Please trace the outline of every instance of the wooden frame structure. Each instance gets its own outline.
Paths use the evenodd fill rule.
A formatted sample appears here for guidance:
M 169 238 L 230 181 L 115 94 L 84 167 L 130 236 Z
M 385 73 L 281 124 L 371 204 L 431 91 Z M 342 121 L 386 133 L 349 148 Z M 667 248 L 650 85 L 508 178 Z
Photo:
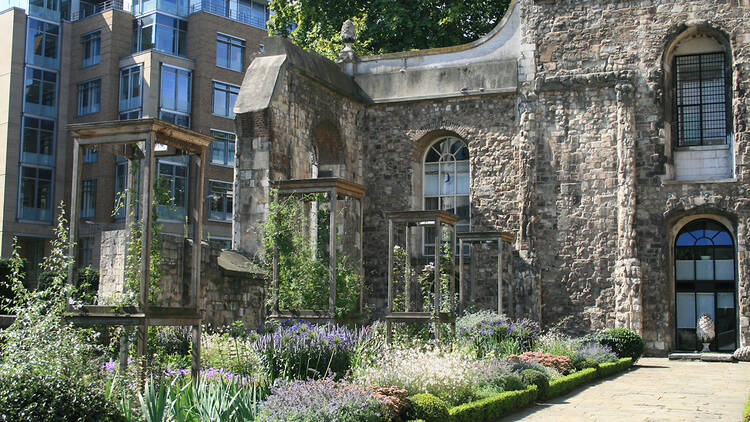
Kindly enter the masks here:
M 498 303 L 497 310 L 498 314 L 504 314 L 503 301 L 503 286 L 504 282 L 503 278 L 505 255 L 505 250 L 504 243 L 511 245 L 514 239 L 513 234 L 497 231 L 489 231 L 485 232 L 465 232 L 457 234 L 459 246 L 459 311 L 462 307 L 465 299 L 464 294 L 465 290 L 464 263 L 465 258 L 464 249 L 465 244 L 483 243 L 496 242 L 498 250 L 497 263 L 497 273 Z M 476 296 L 476 279 L 470 271 L 470 302 L 474 303 Z
M 271 186 L 277 190 L 278 198 L 323 193 L 329 194 L 330 203 L 329 230 L 329 308 L 325 310 L 280 310 L 278 293 L 279 289 L 278 252 L 274 252 L 272 265 L 273 305 L 272 314 L 268 317 L 275 319 L 298 318 L 309 320 L 318 320 L 334 322 L 335 318 L 336 293 L 336 265 L 338 240 L 336 234 L 336 201 L 340 198 L 349 198 L 357 200 L 359 205 L 359 269 L 360 277 L 364 279 L 363 260 L 363 199 L 366 187 L 346 179 L 333 177 L 329 178 L 303 179 L 295 179 L 272 182 Z M 361 289 L 359 305 L 361 310 L 363 306 L 363 292 Z
M 67 308 L 66 317 L 77 325 L 121 325 L 127 327 L 137 326 L 137 353 L 139 358 L 145 357 L 148 326 L 192 326 L 192 354 L 191 371 L 194 379 L 198 379 L 200 368 L 200 345 L 202 316 L 200 306 L 201 244 L 203 217 L 203 187 L 205 178 L 206 150 L 213 138 L 182 127 L 155 119 L 134 120 L 73 124 L 66 126 L 73 137 L 73 166 L 69 254 L 76 257 L 80 221 L 82 161 L 83 147 L 90 148 L 128 158 L 129 169 L 127 180 L 126 226 L 129 233 L 135 218 L 130 206 L 135 200 L 136 173 L 131 170 L 138 160 L 144 162 L 141 171 L 139 207 L 142 239 L 140 260 L 138 306 L 119 307 L 109 306 L 84 306 L 80 309 Z M 154 197 L 155 166 L 156 158 L 155 149 L 157 143 L 178 149 L 193 155 L 189 164 L 196 170 L 188 173 L 196 175 L 195 194 L 190 214 L 192 221 L 192 268 L 189 305 L 185 307 L 156 307 L 149 304 L 150 265 L 152 240 L 152 204 Z M 121 342 L 120 365 L 124 371 L 127 362 L 127 342 Z M 68 274 L 68 283 L 74 283 L 77 270 L 72 266 Z M 146 371 L 142 365 L 141 379 Z
M 386 320 L 387 336 L 387 343 L 392 344 L 392 326 L 394 322 L 407 322 L 432 321 L 435 325 L 436 340 L 439 344 L 439 323 L 451 323 L 451 330 L 455 331 L 456 310 L 454 298 L 455 292 L 455 266 L 456 232 L 455 225 L 459 218 L 455 214 L 437 210 L 411 211 L 391 212 L 387 213 L 389 246 L 388 255 L 388 300 Z M 407 307 L 404 312 L 393 312 L 394 297 L 393 280 L 394 260 L 393 253 L 395 245 L 395 225 L 402 225 L 406 227 L 406 238 L 407 268 L 410 259 L 409 250 L 409 227 L 435 227 L 434 292 L 434 312 L 410 312 Z M 442 243 L 442 231 L 443 225 L 449 226 L 451 231 L 450 276 L 450 286 L 451 304 L 449 312 L 441 312 L 440 270 L 440 247 Z M 409 288 L 407 283 L 407 293 Z

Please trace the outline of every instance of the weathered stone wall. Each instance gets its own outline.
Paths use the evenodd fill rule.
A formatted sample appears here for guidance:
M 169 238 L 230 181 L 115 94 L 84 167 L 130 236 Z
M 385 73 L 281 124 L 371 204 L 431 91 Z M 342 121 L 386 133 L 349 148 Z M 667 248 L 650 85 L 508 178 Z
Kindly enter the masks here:
M 291 68 L 282 70 L 270 108 L 238 116 L 239 195 L 234 248 L 253 251 L 251 227 L 262 220 L 269 179 L 312 177 L 310 163 L 311 130 L 320 119 L 334 121 L 345 144 L 347 176 L 366 185 L 364 238 L 365 274 L 369 289 L 368 301 L 382 312 L 386 305 L 387 238 L 386 211 L 422 209 L 422 159 L 427 146 L 444 135 L 463 139 L 470 149 L 472 231 L 497 230 L 515 232 L 512 284 L 518 295 L 516 315 L 539 318 L 546 327 L 562 322 L 569 331 L 580 333 L 612 326 L 628 327 L 643 333 L 649 353 L 664 353 L 675 346 L 675 294 L 672 250 L 676 233 L 690 218 L 707 217 L 723 222 L 736 236 L 738 270 L 738 312 L 741 344 L 750 344 L 750 257 L 747 252 L 747 237 L 750 221 L 750 137 L 747 93 L 750 88 L 750 9 L 729 0 L 520 0 L 514 4 L 521 19 L 502 47 L 504 61 L 512 49 L 517 49 L 517 93 L 483 93 L 477 86 L 453 97 L 374 103 L 365 97 L 358 100 L 322 84 L 330 79 L 311 77 Z M 724 41 L 731 58 L 733 176 L 727 180 L 677 180 L 673 152 L 671 54 L 674 42 L 687 32 L 705 32 Z M 409 65 L 440 68 L 439 54 L 445 54 L 447 67 L 470 60 L 470 48 L 456 47 L 445 52 L 405 53 L 367 59 L 368 79 L 377 79 L 379 59 L 389 80 L 410 73 Z M 342 66 L 356 74 L 357 61 Z M 492 301 L 483 296 L 480 303 L 490 307 Z
M 204 243 L 201 249 L 201 307 L 204 311 L 204 322 L 215 327 L 227 325 L 239 320 L 249 327 L 257 327 L 265 320 L 264 308 L 265 302 L 264 282 L 262 277 L 249 271 L 243 272 L 227 271 L 219 265 L 218 261 L 221 250 Z M 161 238 L 162 258 L 162 276 L 156 303 L 160 306 L 189 306 L 192 268 L 192 241 L 183 238 L 164 234 Z M 123 269 L 125 254 L 124 229 L 102 232 L 99 296 L 100 303 L 109 303 L 108 298 L 116 299 L 125 289 L 123 282 Z
M 363 179 L 361 134 L 356 128 L 363 126 L 363 114 L 364 106 L 327 88 L 299 71 L 293 69 L 282 71 L 278 92 L 269 109 L 260 112 L 250 113 L 237 120 L 238 139 L 249 139 L 248 148 L 238 148 L 237 156 L 235 216 L 234 233 L 234 248 L 250 254 L 256 254 L 259 248 L 257 226 L 266 217 L 269 181 L 312 178 L 314 157 L 313 134 L 319 125 L 328 123 L 337 129 L 343 144 L 343 159 L 339 167 L 342 172 L 336 175 L 362 184 Z
M 739 310 L 743 344 L 750 340 L 747 275 L 750 264 L 745 253 L 748 216 L 747 89 L 750 84 L 750 11 L 727 1 L 524 1 L 525 35 L 536 40 L 538 98 L 535 110 L 544 117 L 539 121 L 537 206 L 539 219 L 537 249 L 542 268 L 544 321 L 550 323 L 572 314 L 584 313 L 593 327 L 608 325 L 631 326 L 642 331 L 651 353 L 671 349 L 674 338 L 674 287 L 671 252 L 675 226 L 682 217 L 697 213 L 715 217 L 726 216 L 732 223 L 730 229 L 738 235 Z M 726 35 L 731 45 L 736 180 L 725 183 L 682 183 L 673 181 L 670 132 L 664 92 L 670 89 L 662 63 L 670 43 L 679 33 L 691 27 L 708 27 Z

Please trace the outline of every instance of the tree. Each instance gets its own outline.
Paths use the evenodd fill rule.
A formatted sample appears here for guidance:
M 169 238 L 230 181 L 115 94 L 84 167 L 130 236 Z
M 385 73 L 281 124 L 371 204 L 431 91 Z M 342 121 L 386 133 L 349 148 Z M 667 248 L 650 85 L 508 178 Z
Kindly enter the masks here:
M 449 46 L 470 42 L 489 32 L 502 18 L 511 0 L 414 0 L 404 1 L 382 0 L 270 0 L 270 7 L 275 12 L 269 23 L 269 34 L 289 37 L 294 43 L 303 48 L 312 49 L 330 58 L 334 58 L 343 46 L 340 40 L 340 29 L 345 19 L 352 19 L 357 30 L 358 40 L 355 50 L 361 55 L 366 55 Z

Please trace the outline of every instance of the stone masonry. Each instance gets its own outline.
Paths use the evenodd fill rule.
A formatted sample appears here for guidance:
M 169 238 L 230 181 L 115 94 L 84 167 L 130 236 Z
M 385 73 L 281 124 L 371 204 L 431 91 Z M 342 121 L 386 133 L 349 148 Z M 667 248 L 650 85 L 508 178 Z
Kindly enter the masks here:
M 386 304 L 387 240 L 386 211 L 422 209 L 423 154 L 433 142 L 447 135 L 466 142 L 470 154 L 472 231 L 497 230 L 515 233 L 512 278 L 516 315 L 538 319 L 544 326 L 562 324 L 569 332 L 581 333 L 608 327 L 627 327 L 642 333 L 649 353 L 663 354 L 676 347 L 674 244 L 679 229 L 695 218 L 713 219 L 726 226 L 735 238 L 737 328 L 739 345 L 750 344 L 750 263 L 746 245 L 750 218 L 750 114 L 750 8 L 734 0 L 519 0 L 512 3 L 505 17 L 491 33 L 469 45 L 368 57 L 346 56 L 338 65 L 277 37 L 264 40 L 265 50 L 250 63 L 235 109 L 238 135 L 233 248 L 249 254 L 257 253 L 257 224 L 264 219 L 270 180 L 315 177 L 316 128 L 324 122 L 336 128 L 340 140 L 342 176 L 367 186 L 364 207 L 364 264 L 369 303 L 382 312 Z M 672 55 L 697 37 L 709 37 L 722 46 L 729 64 L 731 100 L 730 140 L 716 152 L 694 148 L 687 156 L 675 144 Z M 688 156 L 709 170 L 691 173 Z

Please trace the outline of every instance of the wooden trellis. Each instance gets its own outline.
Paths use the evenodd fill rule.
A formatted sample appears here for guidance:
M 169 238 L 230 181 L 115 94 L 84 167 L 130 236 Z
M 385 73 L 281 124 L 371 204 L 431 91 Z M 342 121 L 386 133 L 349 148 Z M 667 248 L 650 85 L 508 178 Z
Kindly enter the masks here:
M 456 223 L 459 217 L 452 213 L 434 210 L 436 211 L 407 211 L 387 213 L 389 246 L 388 257 L 388 303 L 386 319 L 387 337 L 388 344 L 392 343 L 392 326 L 394 322 L 411 322 L 428 321 L 434 323 L 436 341 L 439 342 L 439 323 L 447 323 L 451 325 L 451 330 L 455 331 L 456 310 L 455 305 L 455 267 Z M 434 287 L 433 312 L 410 312 L 407 304 L 402 312 L 394 311 L 394 282 L 393 277 L 394 269 L 395 225 L 406 226 L 406 264 L 408 268 L 411 257 L 410 249 L 414 242 L 409 238 L 409 227 L 435 227 L 434 248 Z M 441 312 L 441 259 L 440 255 L 443 242 L 443 227 L 450 229 L 450 276 L 450 306 L 448 312 Z M 406 293 L 406 302 L 410 293 L 407 280 Z
M 465 276 L 466 272 L 464 268 L 465 252 L 464 246 L 467 244 L 472 245 L 476 243 L 496 243 L 498 252 L 497 257 L 497 310 L 498 314 L 504 314 L 503 299 L 504 272 L 506 257 L 505 249 L 512 250 L 513 234 L 495 231 L 488 231 L 486 232 L 470 232 L 458 233 L 459 251 L 459 311 L 462 311 L 463 304 L 465 300 L 464 294 L 466 285 Z M 476 278 L 471 271 L 468 277 L 470 281 L 470 304 L 475 302 L 477 289 Z M 507 247 L 503 246 L 507 243 Z
M 277 189 L 278 198 L 289 197 L 298 197 L 310 194 L 328 194 L 330 203 L 329 222 L 329 295 L 328 309 L 316 309 L 288 310 L 279 308 L 279 283 L 278 254 L 274 252 L 272 275 L 273 291 L 273 309 L 270 318 L 277 319 L 299 318 L 307 320 L 318 320 L 334 322 L 335 318 L 336 293 L 336 264 L 339 239 L 337 238 L 336 227 L 337 200 L 348 198 L 358 201 L 358 223 L 356 228 L 359 232 L 358 240 L 359 254 L 359 273 L 362 280 L 364 278 L 362 248 L 363 216 L 363 199 L 366 187 L 351 181 L 340 178 L 318 178 L 314 179 L 297 179 L 272 182 L 272 187 Z M 363 307 L 363 294 L 360 290 L 360 312 Z
M 192 326 L 192 356 L 191 371 L 194 379 L 198 379 L 200 367 L 201 315 L 200 302 L 201 240 L 203 217 L 203 190 L 206 162 L 206 149 L 213 139 L 209 136 L 172 124 L 154 119 L 143 119 L 77 124 L 66 126 L 73 137 L 73 167 L 69 256 L 76 256 L 79 227 L 81 196 L 82 156 L 84 147 L 128 158 L 129 170 L 139 161 L 143 163 L 141 167 L 139 209 L 141 223 L 141 252 L 138 276 L 139 281 L 138 304 L 134 306 L 117 307 L 113 306 L 84 306 L 78 310 L 68 306 L 66 317 L 77 325 L 119 325 L 127 327 L 137 326 L 137 356 L 145 363 L 148 326 Z M 155 169 L 156 156 L 155 151 L 157 143 L 191 154 L 190 165 L 195 170 L 188 173 L 194 175 L 194 196 L 190 213 L 192 225 L 192 268 L 189 305 L 182 307 L 157 307 L 149 304 L 150 264 L 153 235 L 152 230 Z M 135 218 L 131 208 L 136 182 L 136 173 L 128 170 L 126 210 L 126 226 L 129 234 Z M 127 361 L 126 343 L 121 343 L 120 365 L 123 370 Z M 71 267 L 68 276 L 68 283 L 75 283 L 76 269 Z M 142 365 L 141 377 L 146 373 Z

